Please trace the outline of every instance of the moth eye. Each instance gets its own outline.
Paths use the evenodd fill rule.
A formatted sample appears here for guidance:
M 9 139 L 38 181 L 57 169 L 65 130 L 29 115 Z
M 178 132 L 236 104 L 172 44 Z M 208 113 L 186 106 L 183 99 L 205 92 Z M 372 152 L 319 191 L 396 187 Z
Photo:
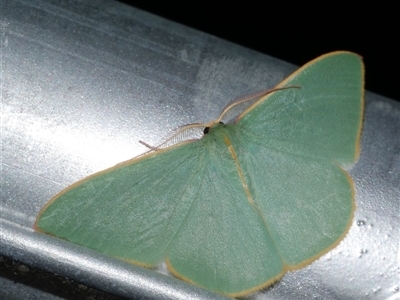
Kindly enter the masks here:
M 210 131 L 211 128 L 212 127 L 208 126 L 204 128 L 203 132 L 204 134 L 208 134 Z M 224 124 L 224 123 L 220 121 L 219 124 Z

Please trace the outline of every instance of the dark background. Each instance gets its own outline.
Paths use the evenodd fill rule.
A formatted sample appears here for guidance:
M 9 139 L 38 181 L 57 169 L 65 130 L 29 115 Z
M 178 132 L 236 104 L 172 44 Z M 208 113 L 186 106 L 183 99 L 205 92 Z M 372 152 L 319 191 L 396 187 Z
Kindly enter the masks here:
M 232 2 L 212 2 L 188 1 L 181 3 L 172 3 L 168 2 L 156 3 L 149 1 L 123 0 L 119 1 L 185 25 L 289 62 L 300 66 L 322 54 L 337 50 L 347 50 L 355 52 L 363 56 L 366 66 L 366 89 L 399 101 L 400 97 L 400 77 L 397 73 L 400 69 L 399 47 L 397 43 L 400 39 L 400 26 L 399 17 L 395 16 L 396 8 L 375 1 L 374 6 L 368 7 L 364 4 L 352 6 L 351 2 L 343 3 L 331 1 L 318 2 L 320 6 L 306 6 L 302 3 L 293 4 L 289 2 L 274 3 L 273 0 L 260 2 L 250 1 L 241 1 L 239 6 Z

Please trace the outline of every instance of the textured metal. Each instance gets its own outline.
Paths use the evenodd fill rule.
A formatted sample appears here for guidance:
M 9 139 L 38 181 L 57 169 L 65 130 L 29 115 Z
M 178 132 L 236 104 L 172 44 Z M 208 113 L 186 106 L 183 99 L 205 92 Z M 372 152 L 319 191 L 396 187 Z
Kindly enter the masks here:
M 137 141 L 142 140 L 153 145 L 165 139 L 179 125 L 213 120 L 228 102 L 239 96 L 272 87 L 297 68 L 289 64 L 112 1 L 72 1 L 6 0 L 1 2 L 1 154 L 0 253 L 26 263 L 127 298 L 178 299 L 215 299 L 220 296 L 151 270 L 142 269 L 67 242 L 33 231 L 32 226 L 39 210 L 55 193 L 85 176 L 135 156 L 148 150 Z M 399 299 L 400 295 L 400 104 L 368 92 L 360 159 L 351 171 L 357 190 L 355 219 L 349 233 L 339 246 L 306 268 L 288 274 L 271 288 L 247 297 L 253 299 Z M 165 273 L 162 265 L 159 271 Z

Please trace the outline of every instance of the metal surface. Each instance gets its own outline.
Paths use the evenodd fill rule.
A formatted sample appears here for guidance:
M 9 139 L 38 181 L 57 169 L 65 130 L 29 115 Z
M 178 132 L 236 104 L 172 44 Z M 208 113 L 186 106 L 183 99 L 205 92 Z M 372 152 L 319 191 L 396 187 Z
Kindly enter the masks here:
M 155 144 L 167 137 L 179 125 L 213 120 L 229 101 L 239 96 L 272 87 L 296 68 L 286 63 L 115 2 L 98 0 L 94 7 L 90 1 L 6 1 L 1 2 L 1 147 L 0 253 L 21 261 L 124 297 L 192 299 L 215 299 L 220 296 L 155 271 L 142 269 L 67 242 L 33 231 L 32 226 L 39 210 L 55 193 L 85 176 L 147 151 L 138 141 Z M 339 246 L 306 268 L 288 274 L 271 288 L 247 297 L 253 299 L 361 299 L 400 299 L 400 271 L 400 104 L 395 102 L 368 92 L 360 159 L 351 171 L 357 189 L 355 218 L 349 233 Z M 159 272 L 166 273 L 162 265 Z

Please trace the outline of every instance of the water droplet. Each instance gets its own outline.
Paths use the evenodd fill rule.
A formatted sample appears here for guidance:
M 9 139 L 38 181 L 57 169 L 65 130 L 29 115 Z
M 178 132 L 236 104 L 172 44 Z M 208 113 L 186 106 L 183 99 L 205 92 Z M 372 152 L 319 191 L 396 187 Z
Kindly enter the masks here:
M 369 252 L 368 251 L 367 249 L 360 249 L 359 254 L 360 254 L 359 257 L 361 257 L 365 254 Z
M 376 293 L 382 289 L 379 287 L 378 287 L 374 289 L 373 292 L 374 293 Z

